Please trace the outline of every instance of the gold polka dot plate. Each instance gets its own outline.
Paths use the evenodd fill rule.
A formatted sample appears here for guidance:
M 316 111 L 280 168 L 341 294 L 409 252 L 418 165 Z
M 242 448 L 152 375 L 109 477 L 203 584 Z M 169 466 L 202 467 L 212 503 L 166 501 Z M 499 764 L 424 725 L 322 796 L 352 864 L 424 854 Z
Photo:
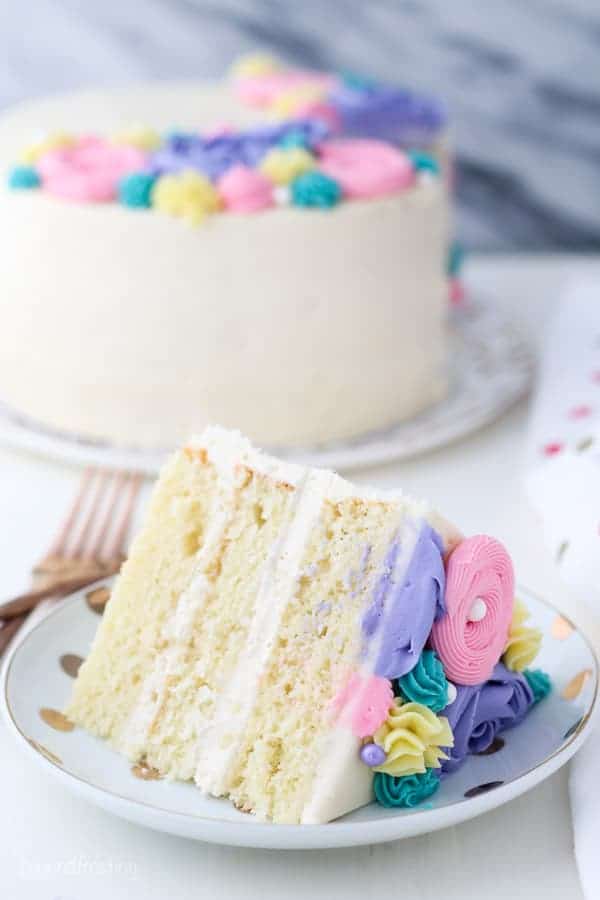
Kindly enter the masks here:
M 144 826 L 185 837 L 227 845 L 290 849 L 324 848 L 379 843 L 421 834 L 457 824 L 501 805 L 533 788 L 569 760 L 586 738 L 597 709 L 598 661 L 586 638 L 568 618 L 525 589 L 518 593 L 532 613 L 528 624 L 536 624 L 544 635 L 536 666 L 549 673 L 554 687 L 550 695 L 538 703 L 520 726 L 503 732 L 484 753 L 469 757 L 461 769 L 443 779 L 437 794 L 415 809 L 385 809 L 373 803 L 327 825 L 301 826 L 265 824 L 225 801 L 207 797 L 191 784 L 170 782 L 161 778 L 159 772 L 142 761 L 134 766 L 104 743 L 72 725 L 63 712 L 79 667 L 88 652 L 103 611 L 103 603 L 93 601 L 109 597 L 111 580 L 97 584 L 90 600 L 90 589 L 73 594 L 39 623 L 11 650 L 2 667 L 0 705 L 9 729 L 22 748 L 23 764 L 36 765 L 76 794 L 114 814 Z

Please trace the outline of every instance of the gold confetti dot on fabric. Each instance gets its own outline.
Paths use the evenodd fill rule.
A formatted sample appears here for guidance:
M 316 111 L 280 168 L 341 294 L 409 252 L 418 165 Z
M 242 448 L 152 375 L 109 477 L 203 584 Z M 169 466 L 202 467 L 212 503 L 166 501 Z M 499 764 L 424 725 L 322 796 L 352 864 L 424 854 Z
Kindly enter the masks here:
M 565 618 L 559 615 L 554 620 L 552 624 L 551 631 L 553 637 L 558 640 L 566 640 L 574 630 L 574 626 Z
M 131 771 L 134 776 L 142 780 L 158 780 L 162 777 L 156 768 L 150 766 L 145 763 L 138 763 L 131 766 Z
M 110 590 L 106 586 L 102 586 L 89 591 L 86 595 L 86 602 L 89 608 L 94 612 L 101 615 L 110 597 Z
M 588 436 L 581 439 L 576 445 L 576 452 L 584 452 L 591 448 L 594 444 L 594 439 L 592 436 Z
M 562 698 L 569 701 L 576 699 L 583 689 L 586 683 L 593 673 L 589 668 L 581 671 L 570 680 L 562 691 Z
M 80 667 L 85 660 L 81 656 L 74 654 L 63 654 L 59 660 L 60 666 L 67 675 L 73 678 L 77 677 Z
M 62 712 L 49 708 L 41 708 L 39 712 L 41 718 L 47 725 L 55 730 L 63 732 L 69 732 L 75 729 L 75 725 Z
M 27 742 L 39 753 L 51 762 L 57 765 L 63 766 L 62 760 L 60 757 L 51 751 L 42 744 L 29 737 Z

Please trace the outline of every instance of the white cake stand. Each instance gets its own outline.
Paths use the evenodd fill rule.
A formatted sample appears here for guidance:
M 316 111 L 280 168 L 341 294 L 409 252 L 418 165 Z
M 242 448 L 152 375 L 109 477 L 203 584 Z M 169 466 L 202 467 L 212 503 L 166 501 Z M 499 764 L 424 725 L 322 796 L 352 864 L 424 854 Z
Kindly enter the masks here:
M 496 419 L 528 391 L 533 372 L 533 354 L 521 327 L 495 308 L 492 302 L 479 298 L 463 309 L 453 311 L 450 318 L 449 393 L 445 399 L 418 416 L 383 431 L 373 432 L 351 441 L 275 451 L 279 457 L 307 464 L 342 470 L 372 466 L 406 458 L 440 447 L 465 436 Z M 0 404 L 0 443 L 79 465 L 91 465 L 130 469 L 153 475 L 157 473 L 170 449 L 152 450 L 122 447 L 47 428 Z

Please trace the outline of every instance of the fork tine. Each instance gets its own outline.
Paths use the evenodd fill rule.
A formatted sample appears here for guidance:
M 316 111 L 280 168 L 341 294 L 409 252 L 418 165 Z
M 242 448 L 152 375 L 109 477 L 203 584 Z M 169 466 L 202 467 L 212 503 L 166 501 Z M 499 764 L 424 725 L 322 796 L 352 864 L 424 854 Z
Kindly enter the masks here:
M 47 553 L 48 557 L 56 556 L 64 553 L 68 537 L 71 532 L 83 506 L 93 479 L 96 470 L 92 467 L 87 467 L 83 473 L 77 493 L 74 498 L 67 514 Z
M 136 499 L 140 489 L 142 481 L 142 476 L 138 473 L 128 473 L 126 481 L 127 487 L 127 493 L 125 501 L 122 507 L 120 519 L 116 524 L 111 538 L 107 538 L 104 549 L 104 558 L 109 559 L 116 557 L 119 554 L 124 554 L 127 535 L 135 504 Z
M 120 501 L 129 476 L 126 471 L 121 470 L 114 473 L 114 477 L 111 491 L 105 506 L 104 511 L 99 524 L 95 533 L 93 542 L 88 551 L 89 556 L 100 561 L 107 561 L 108 559 L 104 551 L 108 536 L 115 518 Z
M 94 523 L 101 505 L 103 496 L 106 494 L 106 489 L 112 473 L 106 470 L 96 469 L 95 471 L 94 486 L 91 498 L 88 505 L 83 522 L 75 538 L 75 542 L 64 554 L 69 558 L 86 558 L 86 550 L 88 543 L 90 534 L 93 530 Z

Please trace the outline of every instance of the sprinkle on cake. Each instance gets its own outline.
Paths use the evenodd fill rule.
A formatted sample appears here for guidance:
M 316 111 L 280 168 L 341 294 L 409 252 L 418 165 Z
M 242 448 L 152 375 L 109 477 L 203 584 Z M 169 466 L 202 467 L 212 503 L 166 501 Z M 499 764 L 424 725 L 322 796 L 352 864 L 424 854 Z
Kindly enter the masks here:
M 324 823 L 375 799 L 385 806 L 413 806 L 434 794 L 444 776 L 458 767 L 469 754 L 487 749 L 499 731 L 515 726 L 550 689 L 546 675 L 526 670 L 539 646 L 538 632 L 526 624 L 527 612 L 515 603 L 512 561 L 499 541 L 483 536 L 464 538 L 426 504 L 398 493 L 359 490 L 333 473 L 282 463 L 256 451 L 238 434 L 211 427 L 169 460 L 156 487 L 144 526 L 119 577 L 88 659 L 80 669 L 67 713 L 73 721 L 105 739 L 132 760 L 154 766 L 164 777 L 194 781 L 202 792 L 229 799 L 239 808 L 276 823 Z

